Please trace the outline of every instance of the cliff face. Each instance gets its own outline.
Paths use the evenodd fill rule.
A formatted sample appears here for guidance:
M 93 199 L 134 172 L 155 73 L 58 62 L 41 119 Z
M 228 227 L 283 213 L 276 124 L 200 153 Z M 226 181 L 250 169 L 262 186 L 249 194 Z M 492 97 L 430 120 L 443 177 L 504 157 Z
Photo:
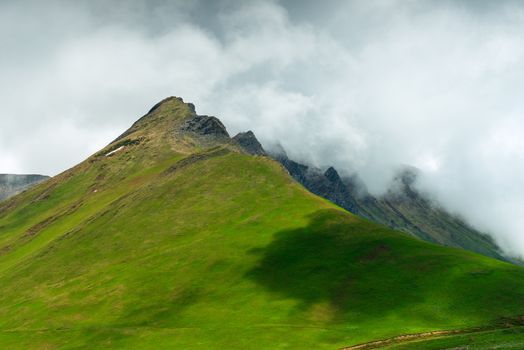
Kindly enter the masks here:
M 0 201 L 17 194 L 49 178 L 50 177 L 39 175 L 24 175 L 4 174 L 0 174 Z

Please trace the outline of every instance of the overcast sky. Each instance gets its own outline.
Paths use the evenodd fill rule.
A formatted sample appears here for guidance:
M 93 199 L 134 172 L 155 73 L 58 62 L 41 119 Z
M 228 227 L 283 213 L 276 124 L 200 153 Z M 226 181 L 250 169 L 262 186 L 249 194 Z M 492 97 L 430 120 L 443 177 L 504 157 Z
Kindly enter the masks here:
M 0 173 L 38 173 L 54 175 L 74 165 L 115 138 L 158 101 L 173 94 L 196 104 L 198 112 L 219 116 L 232 134 L 251 128 L 266 146 L 280 141 L 293 158 L 323 166 L 334 164 L 343 174 L 358 171 L 375 194 L 384 190 L 399 164 L 415 165 L 424 171 L 422 186 L 440 199 L 448 209 L 461 214 L 479 229 L 490 231 L 508 252 L 524 255 L 524 3 L 519 1 L 312 1 L 76 1 L 0 1 Z

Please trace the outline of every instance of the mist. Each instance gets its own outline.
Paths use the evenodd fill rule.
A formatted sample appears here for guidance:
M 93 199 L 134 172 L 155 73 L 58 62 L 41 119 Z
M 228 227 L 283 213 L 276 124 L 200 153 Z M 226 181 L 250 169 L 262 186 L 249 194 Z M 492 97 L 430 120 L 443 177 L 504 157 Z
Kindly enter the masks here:
M 0 172 L 56 174 L 83 160 L 117 136 L 163 97 L 175 95 L 195 104 L 199 113 L 219 116 L 232 134 L 252 129 L 266 148 L 280 142 L 292 158 L 321 167 L 334 165 L 342 174 L 359 173 L 372 193 L 379 194 L 387 188 L 396 169 L 403 164 L 413 165 L 424 171 L 419 186 L 436 197 L 449 210 L 460 215 L 477 228 L 490 233 L 508 254 L 524 256 L 524 54 L 524 4 L 517 2 L 449 1 L 329 1 L 321 6 L 313 1 L 133 1 L 75 1 L 0 1 L 0 80 Z

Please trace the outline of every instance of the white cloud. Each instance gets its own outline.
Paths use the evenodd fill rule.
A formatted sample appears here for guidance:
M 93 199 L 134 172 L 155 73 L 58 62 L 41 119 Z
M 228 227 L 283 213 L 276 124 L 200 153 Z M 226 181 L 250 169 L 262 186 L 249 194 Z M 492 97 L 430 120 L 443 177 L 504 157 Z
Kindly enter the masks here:
M 54 174 L 73 165 L 123 131 L 153 104 L 167 95 L 177 95 L 195 103 L 199 112 L 218 115 L 233 132 L 252 129 L 266 145 L 279 139 L 293 157 L 323 166 L 334 164 L 343 172 L 359 171 L 374 192 L 383 191 L 398 164 L 413 164 L 427 171 L 422 186 L 434 192 L 450 209 L 458 212 L 480 228 L 492 231 L 504 248 L 516 254 L 524 254 L 524 203 L 524 150 L 521 136 L 524 129 L 524 21 L 524 6 L 516 2 L 503 2 L 486 11 L 479 3 L 408 1 L 333 1 L 322 6 L 306 2 L 297 5 L 275 2 L 220 2 L 139 1 L 103 2 L 0 2 L 0 76 L 3 83 L 0 87 L 0 172 L 22 171 Z

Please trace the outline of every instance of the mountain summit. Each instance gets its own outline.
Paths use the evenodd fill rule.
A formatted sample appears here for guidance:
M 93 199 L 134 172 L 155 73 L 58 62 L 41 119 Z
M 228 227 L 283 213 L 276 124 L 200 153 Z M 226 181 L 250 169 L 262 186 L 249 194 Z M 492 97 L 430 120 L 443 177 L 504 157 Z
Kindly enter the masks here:
M 517 327 L 524 312 L 524 269 L 474 253 L 427 243 L 358 217 L 305 189 L 277 162 L 268 157 L 251 154 L 229 136 L 222 124 L 212 117 L 197 116 L 194 107 L 178 98 L 168 98 L 150 111 L 114 142 L 73 168 L 25 192 L 0 203 L 0 348 L 17 349 L 306 349 L 331 349 L 411 333 L 482 327 Z M 333 170 L 326 177 L 337 180 Z
M 250 153 L 255 152 L 260 155 L 265 154 L 260 144 L 252 132 L 242 133 L 232 139 L 223 123 L 215 116 L 197 115 L 195 107 L 192 103 L 185 103 L 181 97 L 168 97 L 155 105 L 148 113 L 141 118 L 129 129 L 103 150 L 101 154 L 105 155 L 140 145 L 139 149 L 146 150 L 154 155 L 153 149 L 160 149 L 169 146 L 174 151 L 185 154 L 200 149 L 221 146 L 231 150 Z
M 150 111 L 135 123 L 110 146 L 114 147 L 127 141 L 138 140 L 147 144 L 156 143 L 168 144 L 180 147 L 180 150 L 184 150 L 185 148 L 204 144 L 208 146 L 214 144 L 218 144 L 230 139 L 229 135 L 225 127 L 217 118 L 208 116 L 198 115 L 193 104 L 188 103 L 184 103 L 183 99 L 178 97 L 169 97 L 156 104 Z

